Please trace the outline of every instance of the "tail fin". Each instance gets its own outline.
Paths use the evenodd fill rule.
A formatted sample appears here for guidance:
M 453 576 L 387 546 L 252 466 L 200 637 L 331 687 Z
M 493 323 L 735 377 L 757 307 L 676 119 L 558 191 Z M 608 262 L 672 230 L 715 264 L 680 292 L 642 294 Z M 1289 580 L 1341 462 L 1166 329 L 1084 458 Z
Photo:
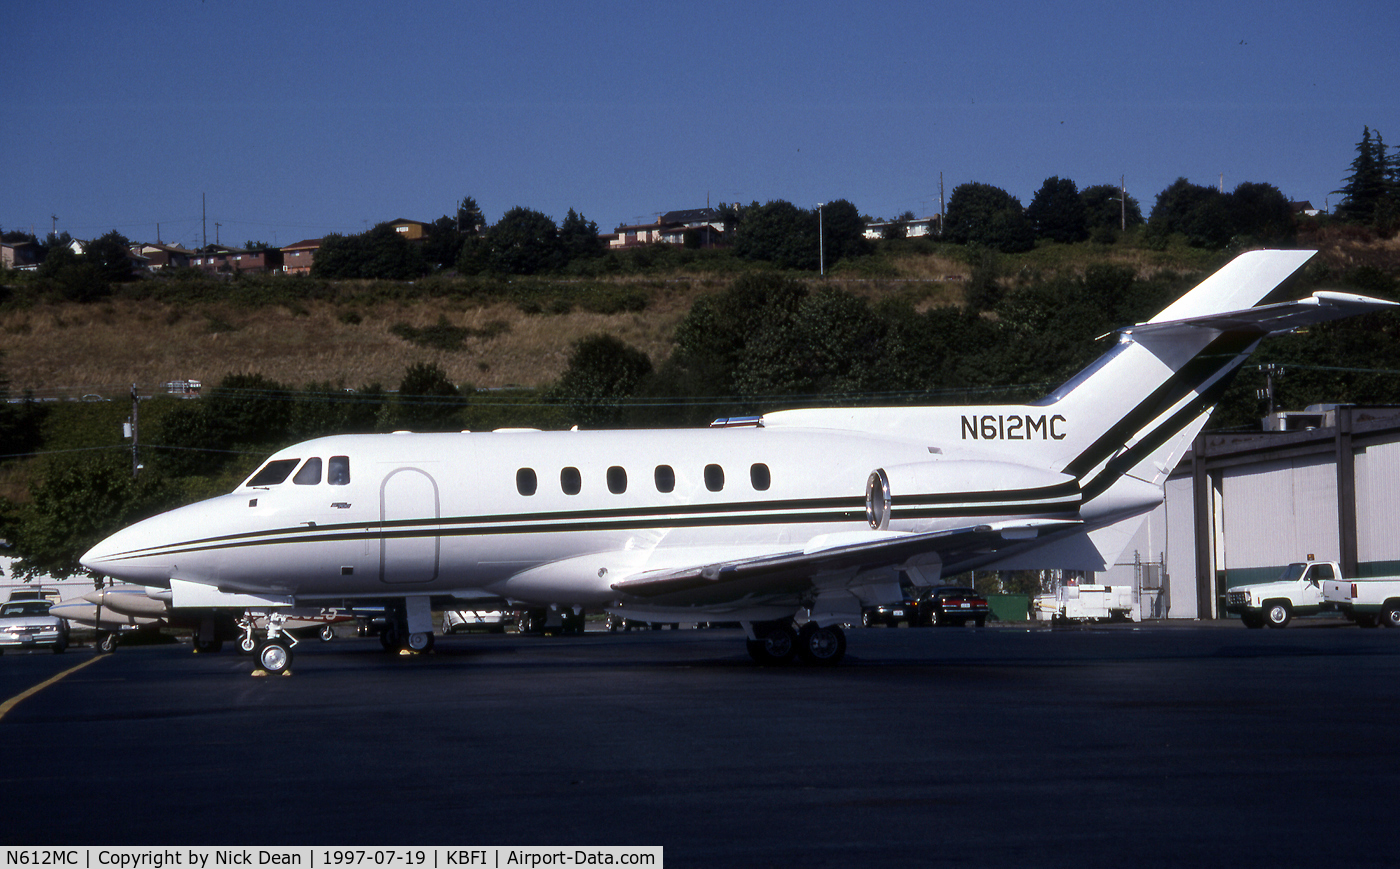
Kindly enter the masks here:
M 1136 487 L 1139 493 L 1123 500 L 1141 507 L 1144 491 L 1156 490 L 1196 437 L 1230 381 L 1263 337 L 1307 325 L 1394 306 L 1391 302 L 1323 291 L 1300 301 L 1254 307 L 1315 254 L 1310 251 L 1257 251 L 1242 254 L 1146 323 L 1122 329 L 1113 348 L 1044 399 L 1022 406 L 815 409 L 780 411 L 762 416 L 761 424 L 858 431 L 925 438 L 940 449 L 949 444 L 1002 457 L 1013 447 L 1016 462 L 1078 477 L 1085 502 L 1096 499 L 1121 480 L 1122 490 Z M 1101 508 L 1114 498 L 1099 501 Z
M 1253 307 L 1315 254 L 1310 251 L 1257 251 L 1241 255 L 1149 321 L 1120 331 L 1115 348 L 1039 403 L 1074 423 L 1066 428 L 1075 436 L 1060 444 L 1062 463 L 1056 468 L 1080 478 L 1086 502 L 1107 490 L 1122 476 L 1129 475 L 1159 485 L 1198 434 L 1228 384 L 1264 336 L 1394 305 L 1390 302 L 1322 291 L 1307 299 L 1262 307 Z

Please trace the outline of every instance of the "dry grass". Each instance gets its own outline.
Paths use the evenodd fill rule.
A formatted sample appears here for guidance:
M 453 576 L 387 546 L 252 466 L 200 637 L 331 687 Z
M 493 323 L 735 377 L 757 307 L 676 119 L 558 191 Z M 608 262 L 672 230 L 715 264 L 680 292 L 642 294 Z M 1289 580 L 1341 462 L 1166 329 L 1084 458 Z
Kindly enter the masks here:
M 189 307 L 150 302 L 114 301 L 93 306 L 47 305 L 0 314 L 0 339 L 4 348 L 3 370 L 14 394 L 29 388 L 41 393 L 122 393 L 134 382 L 151 391 L 163 381 L 188 378 L 214 384 L 229 373 L 256 373 L 293 386 L 323 381 L 354 387 L 377 382 L 392 389 L 412 362 L 438 363 L 454 381 L 483 387 L 545 384 L 563 372 L 572 343 L 593 332 L 608 332 L 641 349 L 658 363 L 669 355 L 674 327 L 704 288 L 685 287 L 656 291 L 646 311 L 605 315 L 576 311 L 566 314 L 526 314 L 513 304 L 501 302 L 483 306 L 437 298 L 341 308 L 329 303 L 306 303 L 294 311 L 278 305 L 252 309 L 216 304 Z M 428 327 L 443 319 L 452 325 L 495 334 L 469 338 L 460 351 L 435 350 L 411 344 L 390 332 L 395 324 Z
M 666 279 L 656 277 L 619 277 L 608 282 L 647 294 L 648 306 L 640 313 L 594 314 L 577 307 L 568 314 L 526 314 L 514 302 L 491 302 L 435 297 L 368 303 L 358 299 L 250 307 L 217 303 L 177 305 L 150 301 L 116 300 L 96 305 L 44 305 L 0 312 L 0 370 L 10 379 L 12 395 L 28 388 L 41 395 L 124 394 L 133 382 L 149 393 L 165 381 L 188 378 L 214 384 L 230 373 L 257 373 L 294 387 L 317 381 L 354 387 L 376 383 L 393 389 L 409 365 L 419 361 L 438 363 L 455 382 L 479 387 L 540 386 L 556 380 L 565 368 L 572 343 L 592 333 L 607 332 L 642 350 L 658 365 L 672 353 L 674 329 L 699 296 L 725 290 L 733 275 L 676 275 Z M 906 298 L 917 310 L 960 304 L 971 268 L 965 258 L 946 248 L 894 256 L 870 266 L 839 267 L 825 278 L 803 277 L 811 287 L 831 286 L 874 300 L 891 296 Z M 1219 253 L 1177 249 L 1155 251 L 1129 244 L 1106 247 L 1049 245 L 1001 260 L 1005 281 L 1081 273 L 1092 263 L 1103 262 L 1129 266 L 1145 278 L 1162 271 L 1206 271 L 1218 265 Z M 1400 240 L 1377 243 L 1320 237 L 1325 258 L 1343 267 L 1365 261 L 1392 267 L 1400 260 Z M 457 351 L 419 347 L 392 333 L 396 324 L 427 328 L 443 321 L 474 332 Z

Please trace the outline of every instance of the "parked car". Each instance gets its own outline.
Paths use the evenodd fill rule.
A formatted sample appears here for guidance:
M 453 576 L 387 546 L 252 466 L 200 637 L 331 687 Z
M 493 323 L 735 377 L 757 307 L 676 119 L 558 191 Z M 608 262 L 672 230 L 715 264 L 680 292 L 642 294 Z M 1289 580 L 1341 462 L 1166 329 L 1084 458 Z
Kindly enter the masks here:
M 506 611 L 498 610 L 448 610 L 443 612 L 442 629 L 445 635 L 479 629 L 495 633 L 503 633 L 507 625 L 515 622 L 514 614 Z
M 34 648 L 48 646 L 56 653 L 62 653 L 67 648 L 69 640 L 67 621 L 49 614 L 51 603 L 46 600 L 18 600 L 0 604 L 0 652 L 12 648 Z
M 862 625 L 868 627 L 880 624 L 895 628 L 900 622 L 905 622 L 912 628 L 920 625 L 920 595 L 910 586 L 901 585 L 902 596 L 899 602 L 862 608 Z
M 971 620 L 978 628 L 984 625 L 990 611 L 988 601 L 972 588 L 947 586 L 932 588 L 921 597 L 919 604 L 919 615 L 923 624 L 963 626 Z

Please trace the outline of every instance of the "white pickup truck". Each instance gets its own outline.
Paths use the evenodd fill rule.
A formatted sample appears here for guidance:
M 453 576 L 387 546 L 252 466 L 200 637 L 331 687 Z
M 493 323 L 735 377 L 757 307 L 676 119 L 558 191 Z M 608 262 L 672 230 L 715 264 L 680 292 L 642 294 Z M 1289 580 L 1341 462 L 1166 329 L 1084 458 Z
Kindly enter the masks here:
M 1344 578 L 1338 564 L 1329 560 L 1290 563 L 1276 581 L 1231 587 L 1227 593 L 1227 612 L 1239 615 L 1247 627 L 1285 627 L 1294 615 L 1304 615 L 1335 610 L 1362 627 L 1400 627 L 1400 577 L 1381 577 L 1349 580 Z
M 1227 593 L 1226 608 L 1229 613 L 1238 615 L 1248 628 L 1271 627 L 1284 628 L 1294 616 L 1311 614 L 1337 609 L 1336 604 L 1324 597 L 1323 587 L 1326 582 L 1337 580 L 1341 575 L 1336 562 L 1311 561 L 1288 564 L 1276 581 L 1231 587 Z
M 1394 576 L 1347 580 L 1339 577 L 1323 582 L 1323 597 L 1351 620 L 1363 627 L 1382 625 L 1388 627 L 1400 627 L 1400 577 Z

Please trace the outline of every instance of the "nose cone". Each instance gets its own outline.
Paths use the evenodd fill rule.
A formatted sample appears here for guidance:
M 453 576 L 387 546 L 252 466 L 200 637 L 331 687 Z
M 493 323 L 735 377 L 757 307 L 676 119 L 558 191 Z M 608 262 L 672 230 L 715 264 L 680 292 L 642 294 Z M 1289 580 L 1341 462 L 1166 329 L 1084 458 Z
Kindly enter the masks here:
M 161 521 L 167 513 L 128 527 L 108 537 L 86 552 L 79 560 L 82 565 L 96 573 L 123 581 L 146 585 L 162 585 L 168 582 L 173 559 L 164 554 L 163 543 L 175 542 L 168 539 L 162 540 L 160 529 L 168 524 Z
M 197 581 L 211 579 L 218 573 L 217 555 L 210 544 L 223 536 L 243 530 L 237 519 L 248 510 L 246 497 L 225 495 L 175 509 L 134 524 L 117 532 L 96 545 L 80 558 L 81 564 L 94 572 L 136 585 L 169 587 L 169 579 L 178 571 L 180 578 Z

